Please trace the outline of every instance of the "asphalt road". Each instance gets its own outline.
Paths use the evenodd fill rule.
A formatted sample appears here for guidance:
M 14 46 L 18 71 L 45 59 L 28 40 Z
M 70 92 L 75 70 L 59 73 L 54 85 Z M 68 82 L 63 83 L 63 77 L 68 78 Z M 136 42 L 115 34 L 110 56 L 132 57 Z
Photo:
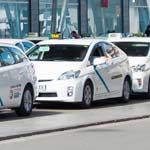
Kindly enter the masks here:
M 134 99 L 130 102 L 125 104 L 117 102 L 117 99 L 100 101 L 93 104 L 92 108 L 90 109 L 81 109 L 78 104 L 58 103 L 51 103 L 39 104 L 35 104 L 33 111 L 33 113 L 28 117 L 17 117 L 15 113 L 13 111 L 9 110 L 1 111 L 0 114 L 0 141 L 19 137 L 35 135 L 40 134 L 50 133 L 58 131 L 67 130 L 84 127 L 107 123 L 118 122 L 128 120 L 132 120 L 144 118 L 149 118 L 150 116 L 150 100 L 146 99 L 143 99 L 143 97 L 139 97 Z
M 69 103 L 51 102 L 47 102 L 43 103 L 35 103 L 34 106 L 32 114 L 27 118 L 33 118 L 45 116 L 61 114 L 67 114 L 79 112 L 84 112 L 89 110 L 87 109 L 81 109 L 79 104 Z M 105 109 L 112 107 L 124 106 L 129 105 L 141 103 L 141 104 L 146 102 L 149 101 L 150 101 L 149 99 L 146 99 L 142 96 L 134 96 L 131 100 L 130 102 L 126 103 L 119 103 L 116 99 L 112 99 L 102 100 L 94 102 L 91 108 L 89 109 L 95 110 L 103 108 L 107 108 Z M 17 117 L 14 111 L 8 109 L 6 110 L 0 110 L 0 122 L 5 121 L 16 120 L 20 119 L 24 119 L 24 117 Z
M 134 121 L 130 121 L 122 123 L 116 123 L 98 126 L 93 126 L 93 127 L 75 130 L 59 132 L 55 133 L 48 134 L 29 137 L 12 140 L 0 142 L 0 149 L 3 150 L 10 150 L 8 149 L 15 150 L 34 150 L 32 149 L 41 150 L 41 149 L 48 150 L 93 150 L 121 150 L 149 150 L 150 148 L 150 141 L 149 143 L 150 135 L 149 131 L 150 129 L 150 119 L 141 119 L 143 120 Z

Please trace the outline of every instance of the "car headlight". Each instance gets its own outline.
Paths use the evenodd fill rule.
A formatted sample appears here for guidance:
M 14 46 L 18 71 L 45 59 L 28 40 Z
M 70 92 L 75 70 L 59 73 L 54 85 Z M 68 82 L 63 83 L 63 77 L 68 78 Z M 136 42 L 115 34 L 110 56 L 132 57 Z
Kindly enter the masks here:
M 79 69 L 78 71 L 74 71 L 73 70 L 65 72 L 58 78 L 58 80 L 62 80 L 73 79 L 78 78 L 80 74 L 80 73 Z
M 134 72 L 138 72 L 139 71 L 144 72 L 146 68 L 146 64 L 141 64 L 143 65 L 139 64 L 135 66 L 133 66 L 131 67 Z

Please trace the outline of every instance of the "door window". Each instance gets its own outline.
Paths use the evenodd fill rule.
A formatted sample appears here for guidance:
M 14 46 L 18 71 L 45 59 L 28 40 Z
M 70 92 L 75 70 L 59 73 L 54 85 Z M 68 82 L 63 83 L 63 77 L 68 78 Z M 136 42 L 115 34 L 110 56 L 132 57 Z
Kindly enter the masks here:
M 17 49 L 18 48 L 9 47 L 9 49 L 13 55 L 16 61 L 16 63 L 19 63 L 24 61 L 25 57 L 23 54 L 24 53 L 20 53 L 22 52 Z
M 96 46 L 93 51 L 92 53 L 92 57 L 99 57 L 104 56 L 103 50 L 102 50 L 101 46 Z
M 111 45 L 107 43 L 103 43 L 103 47 L 104 51 L 106 54 L 108 56 L 112 58 L 115 58 L 119 56 L 119 52 L 117 48 L 112 46 L 113 45 Z
M 2 60 L 3 65 L 6 66 L 10 65 L 15 64 L 15 60 L 11 53 L 5 48 L 1 47 L 0 50 L 0 56 Z

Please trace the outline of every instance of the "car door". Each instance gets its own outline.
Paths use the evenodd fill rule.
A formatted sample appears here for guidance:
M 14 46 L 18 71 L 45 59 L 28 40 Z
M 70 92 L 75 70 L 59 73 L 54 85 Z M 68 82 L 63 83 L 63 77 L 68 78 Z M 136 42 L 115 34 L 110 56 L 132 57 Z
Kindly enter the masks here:
M 18 48 L 12 47 L 8 47 L 9 50 L 13 56 L 15 60 L 15 64 L 14 64 L 12 69 L 10 70 L 11 82 L 11 88 L 12 96 L 11 98 L 13 102 L 13 105 L 17 106 L 19 105 L 21 101 L 22 95 L 24 88 L 28 81 L 29 76 L 28 72 L 29 70 L 28 66 L 28 62 L 26 61 L 27 57 L 24 55 L 23 54 Z
M 106 95 L 110 92 L 109 85 L 109 78 L 108 73 L 107 75 L 108 69 L 107 64 L 103 63 L 100 63 L 96 65 L 93 64 L 94 73 L 95 77 L 94 76 L 96 88 L 95 89 L 95 93 L 96 99 L 99 98 L 100 98 Z M 91 54 L 91 59 L 93 60 L 97 58 L 101 59 L 101 58 L 105 57 L 101 47 L 101 43 L 98 43 L 94 48 Z
M 7 107 L 11 106 L 13 102 L 11 100 L 12 93 L 11 92 L 11 81 L 12 83 L 11 78 L 12 80 L 10 73 L 11 70 L 14 69 L 13 66 L 14 63 L 15 65 L 15 61 L 13 57 L 9 51 L 4 47 L 0 47 L 0 58 L 1 62 L 0 71 L 0 107 Z M 12 75 L 14 76 L 17 74 Z
M 7 86 L 8 88 L 7 84 L 8 86 L 8 81 L 9 77 L 7 72 L 3 66 L 2 65 L 2 60 L 0 55 L 0 108 L 4 107 L 4 99 L 7 97 L 4 95 L 8 95 L 8 93 L 5 93 L 8 91 Z M 0 53 L 1 55 L 1 51 L 0 49 Z
M 116 93 L 118 93 L 118 90 L 119 92 L 121 88 L 122 90 L 122 83 L 123 77 L 121 65 L 121 60 L 122 62 L 119 52 L 119 50 L 115 47 L 109 43 L 105 42 L 103 44 L 103 49 L 105 53 L 105 55 L 107 55 L 111 57 L 111 65 L 108 66 L 108 73 L 110 85 L 110 88 L 111 92 Z

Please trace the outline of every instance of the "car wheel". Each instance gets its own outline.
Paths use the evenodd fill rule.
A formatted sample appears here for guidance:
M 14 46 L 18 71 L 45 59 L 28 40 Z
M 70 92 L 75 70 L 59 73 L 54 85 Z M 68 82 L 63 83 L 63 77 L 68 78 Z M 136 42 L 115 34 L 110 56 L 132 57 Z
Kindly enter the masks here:
M 149 99 L 150 99 L 150 80 L 149 78 L 148 87 L 148 92 L 146 94 L 146 98 Z
M 93 99 L 93 92 L 92 85 L 90 81 L 87 81 L 84 86 L 83 93 L 82 103 L 81 104 L 82 108 L 89 108 L 91 106 Z
M 131 87 L 130 83 L 128 79 L 125 79 L 123 86 L 122 97 L 121 98 L 121 102 L 128 102 L 130 100 L 131 92 Z
M 33 93 L 32 88 L 31 88 L 27 86 L 24 90 L 21 103 L 20 107 L 16 109 L 16 112 L 18 116 L 26 116 L 30 115 L 32 111 L 33 101 Z

